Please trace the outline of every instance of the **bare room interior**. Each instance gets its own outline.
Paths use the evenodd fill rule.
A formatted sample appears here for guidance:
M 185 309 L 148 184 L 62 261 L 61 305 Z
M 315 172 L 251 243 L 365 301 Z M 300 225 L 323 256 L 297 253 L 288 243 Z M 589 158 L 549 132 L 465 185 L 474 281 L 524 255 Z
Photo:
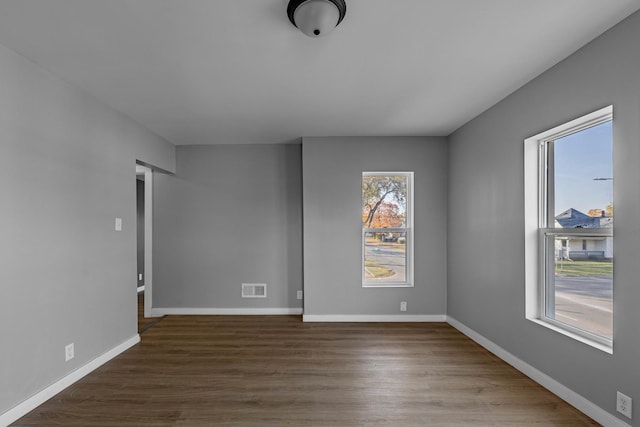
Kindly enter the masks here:
M 469 426 L 640 426 L 632 400 L 640 401 L 640 262 L 640 0 L 242 0 L 0 0 L 0 338 L 0 426 L 281 426 Z

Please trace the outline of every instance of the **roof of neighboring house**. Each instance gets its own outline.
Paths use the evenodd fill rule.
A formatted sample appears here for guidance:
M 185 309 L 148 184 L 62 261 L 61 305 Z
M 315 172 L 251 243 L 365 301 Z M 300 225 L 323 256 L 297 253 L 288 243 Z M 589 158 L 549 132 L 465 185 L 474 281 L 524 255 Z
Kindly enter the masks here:
M 555 218 L 562 228 L 608 228 L 613 226 L 613 217 L 593 217 L 585 214 L 573 208 L 570 208 L 565 211 L 557 215 Z

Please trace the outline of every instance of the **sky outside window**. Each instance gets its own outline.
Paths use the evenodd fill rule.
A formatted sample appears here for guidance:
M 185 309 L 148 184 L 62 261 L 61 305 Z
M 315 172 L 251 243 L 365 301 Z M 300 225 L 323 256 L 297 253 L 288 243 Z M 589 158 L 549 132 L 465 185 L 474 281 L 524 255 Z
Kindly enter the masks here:
M 612 122 L 610 121 L 558 139 L 554 141 L 555 181 L 555 216 L 571 207 L 583 213 L 587 214 L 590 209 L 605 209 L 612 201 L 613 178 L 612 155 Z M 606 178 L 603 180 L 594 180 L 594 178 Z

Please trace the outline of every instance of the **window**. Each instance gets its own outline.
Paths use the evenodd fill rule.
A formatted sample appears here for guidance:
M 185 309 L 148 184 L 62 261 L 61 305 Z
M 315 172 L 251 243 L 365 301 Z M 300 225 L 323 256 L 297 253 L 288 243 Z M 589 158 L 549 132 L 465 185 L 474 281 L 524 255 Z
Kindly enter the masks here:
M 613 330 L 613 225 L 614 219 L 613 198 L 613 169 L 612 106 L 595 112 L 525 140 L 525 194 L 527 317 L 582 341 L 608 351 L 612 348 Z
M 387 286 L 413 286 L 413 273 L 412 250 L 413 246 L 412 201 L 413 172 L 362 172 L 362 282 L 364 287 Z

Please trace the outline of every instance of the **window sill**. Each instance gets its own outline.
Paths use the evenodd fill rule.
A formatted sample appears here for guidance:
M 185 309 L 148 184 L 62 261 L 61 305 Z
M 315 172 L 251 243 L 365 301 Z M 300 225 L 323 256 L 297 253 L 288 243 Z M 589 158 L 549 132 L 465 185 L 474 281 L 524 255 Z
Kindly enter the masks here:
M 362 286 L 364 288 L 412 288 L 415 286 L 411 283 L 386 283 L 383 282 L 379 283 L 363 283 Z
M 579 334 L 570 331 L 538 318 L 531 318 L 527 317 L 528 320 L 539 325 L 552 330 L 575 340 L 609 354 L 613 354 L 613 347 L 588 338 Z

